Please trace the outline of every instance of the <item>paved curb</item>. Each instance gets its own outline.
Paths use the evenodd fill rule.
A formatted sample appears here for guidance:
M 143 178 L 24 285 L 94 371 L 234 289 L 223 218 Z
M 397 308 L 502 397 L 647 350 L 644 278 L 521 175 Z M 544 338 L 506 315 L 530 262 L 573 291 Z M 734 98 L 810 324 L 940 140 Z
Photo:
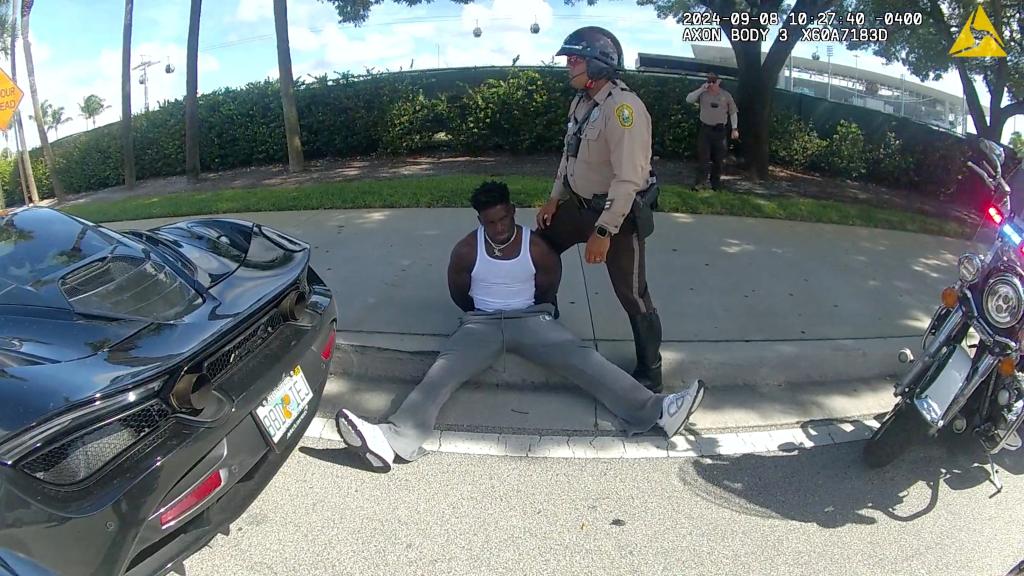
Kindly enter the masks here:
M 433 452 L 509 457 L 529 457 L 583 459 L 630 459 L 735 455 L 797 450 L 867 440 L 880 423 L 873 419 L 833 423 L 816 423 L 797 428 L 749 432 L 723 433 L 703 435 L 683 434 L 669 439 L 662 436 L 539 436 L 466 432 L 436 431 L 424 447 Z M 303 437 L 337 442 L 344 445 L 332 419 L 321 417 L 315 417 Z
M 725 342 L 665 342 L 662 346 L 664 379 L 669 386 L 699 377 L 719 385 L 744 385 L 767 386 L 890 378 L 903 371 L 895 352 L 904 347 L 916 349 L 920 342 L 920 336 L 908 337 L 830 340 Z M 443 336 L 339 332 L 331 373 L 361 378 L 409 382 L 418 382 L 427 372 L 447 338 Z M 472 381 L 480 383 L 529 387 L 542 386 L 576 387 L 571 383 L 513 354 L 509 354 Z M 596 346 L 603 356 L 630 372 L 635 359 L 632 342 L 597 341 Z

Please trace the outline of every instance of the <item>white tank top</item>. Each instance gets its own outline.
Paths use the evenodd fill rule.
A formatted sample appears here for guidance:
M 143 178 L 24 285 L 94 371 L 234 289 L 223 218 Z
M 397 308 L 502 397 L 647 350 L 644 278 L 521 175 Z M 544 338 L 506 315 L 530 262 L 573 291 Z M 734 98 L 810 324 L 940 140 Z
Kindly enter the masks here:
M 535 270 L 530 251 L 530 229 L 522 227 L 522 246 L 518 257 L 511 260 L 496 260 L 489 255 L 485 245 L 484 228 L 480 226 L 477 235 L 477 254 L 475 266 L 472 272 L 470 293 L 476 309 L 489 312 L 522 310 L 534 305 L 535 295 Z

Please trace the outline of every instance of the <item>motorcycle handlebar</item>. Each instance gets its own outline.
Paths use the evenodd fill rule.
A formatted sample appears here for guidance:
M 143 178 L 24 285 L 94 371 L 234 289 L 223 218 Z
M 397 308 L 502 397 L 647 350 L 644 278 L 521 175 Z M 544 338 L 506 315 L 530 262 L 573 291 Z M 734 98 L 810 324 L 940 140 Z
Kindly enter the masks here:
M 1001 175 L 990 175 L 984 170 L 972 161 L 968 161 L 966 165 L 978 174 L 989 188 L 994 192 L 1001 193 L 1004 197 L 1010 195 L 1011 189 Z

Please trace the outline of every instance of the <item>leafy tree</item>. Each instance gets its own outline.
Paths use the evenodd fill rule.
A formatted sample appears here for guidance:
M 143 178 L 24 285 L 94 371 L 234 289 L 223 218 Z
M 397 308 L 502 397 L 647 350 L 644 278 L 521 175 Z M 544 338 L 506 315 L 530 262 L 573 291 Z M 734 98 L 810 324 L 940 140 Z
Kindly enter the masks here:
M 1024 157 L 1024 136 L 1022 136 L 1021 132 L 1013 132 L 1009 141 L 1009 146 L 1013 148 L 1017 152 L 1019 156 Z
M 869 49 L 889 63 L 900 62 L 922 81 L 936 80 L 953 70 L 958 74 L 966 97 L 967 107 L 979 136 L 1000 142 L 1005 122 L 1012 116 L 1024 113 L 1024 3 L 1010 0 L 987 0 L 980 3 L 976 0 L 853 0 L 850 8 L 853 13 L 862 13 L 872 27 L 885 27 L 888 35 L 884 42 L 849 42 L 848 47 L 854 49 Z M 978 6 L 982 6 L 1005 45 L 1006 58 L 983 58 L 953 57 L 949 53 L 964 26 L 973 16 Z M 989 111 L 987 118 L 975 84 L 979 76 L 990 92 Z M 921 14 L 922 25 L 908 25 L 890 15 Z M 1006 106 L 1003 101 L 1008 93 L 1013 101 Z

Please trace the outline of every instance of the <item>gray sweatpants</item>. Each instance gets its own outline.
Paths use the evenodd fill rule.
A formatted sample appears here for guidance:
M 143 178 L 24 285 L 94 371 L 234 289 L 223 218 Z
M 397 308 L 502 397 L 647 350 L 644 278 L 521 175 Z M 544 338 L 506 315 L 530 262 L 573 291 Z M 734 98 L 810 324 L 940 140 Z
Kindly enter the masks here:
M 380 427 L 397 455 L 411 461 L 424 454 L 423 445 L 433 430 L 440 409 L 456 389 L 491 366 L 505 351 L 512 352 L 577 384 L 592 395 L 625 423 L 628 433 L 633 434 L 649 431 L 660 417 L 664 395 L 653 394 L 629 375 L 588 346 L 553 318 L 553 306 L 537 305 L 523 311 L 499 313 L 472 312 L 465 315 L 459 328 L 449 339 L 438 357 L 423 379 L 409 395 L 398 410 Z

